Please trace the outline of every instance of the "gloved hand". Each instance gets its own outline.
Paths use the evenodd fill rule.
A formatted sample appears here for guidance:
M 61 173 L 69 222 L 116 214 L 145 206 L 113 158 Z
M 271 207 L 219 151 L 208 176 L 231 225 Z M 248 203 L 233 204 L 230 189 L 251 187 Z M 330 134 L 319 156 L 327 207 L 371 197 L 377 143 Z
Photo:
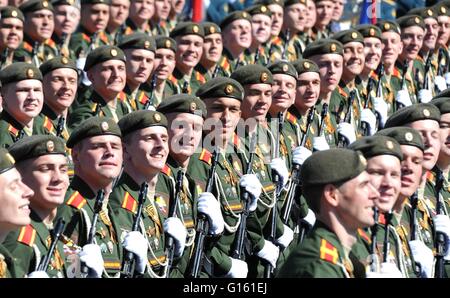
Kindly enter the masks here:
M 82 83 L 86 86 L 90 86 L 92 84 L 90 80 L 88 79 L 87 74 L 84 70 L 83 71 L 86 61 L 86 57 L 81 57 L 76 60 L 76 65 L 79 70 L 80 70 L 80 74 Z
M 450 219 L 447 215 L 441 214 L 437 215 L 433 218 L 433 219 L 436 231 L 444 233 L 447 239 L 450 239 Z
M 380 122 L 380 126 L 383 128 L 388 117 L 388 109 L 389 109 L 388 105 L 384 99 L 379 97 L 374 97 L 373 100 L 374 108 L 378 114 L 380 118 L 379 120 Z
M 164 221 L 163 226 L 164 231 L 172 237 L 174 241 L 175 245 L 175 254 L 174 252 L 175 257 L 180 257 L 183 253 L 185 247 L 186 241 L 187 231 L 184 225 L 179 218 L 175 217 L 169 217 Z
M 294 234 L 293 230 L 289 227 L 287 225 L 283 224 L 284 230 L 283 234 L 280 237 L 275 240 L 278 245 L 282 247 L 282 249 L 284 249 L 289 246 L 289 245 L 293 239 L 294 235 Z
M 363 109 L 361 112 L 361 122 L 366 122 L 368 126 L 369 131 L 369 135 L 374 135 L 377 129 L 376 122 L 376 117 L 374 113 L 369 109 Z
M 96 244 L 88 244 L 83 246 L 82 250 L 79 254 L 80 258 L 80 261 L 84 263 L 90 270 L 89 277 L 97 278 L 101 277 L 104 270 L 104 262 L 101 251 L 100 246 Z
M 141 274 L 144 273 L 146 266 L 148 262 L 147 254 L 148 246 L 148 242 L 140 232 L 136 231 L 132 231 L 127 233 L 123 240 L 122 244 L 124 248 L 135 255 L 136 265 L 136 271 Z
M 38 271 L 34 271 L 27 275 L 29 276 L 26 277 L 31 278 L 49 278 L 49 276 L 46 272 L 41 270 L 36 270 Z
M 315 213 L 310 209 L 308 209 L 308 213 L 307 214 L 304 218 L 300 219 L 303 222 L 307 223 L 311 229 L 314 225 L 316 220 Z
M 404 89 L 398 91 L 395 100 L 398 102 L 402 104 L 406 107 L 412 105 L 412 104 L 408 91 Z
M 421 267 L 422 275 L 428 278 L 432 278 L 434 256 L 432 252 L 422 241 L 418 240 L 412 240 L 414 241 L 409 241 L 410 249 L 411 247 L 411 252 L 415 261 L 415 262 L 420 263 Z
M 449 85 L 450 87 L 450 72 L 448 72 L 444 75 L 447 86 L 447 89 Z
M 153 105 L 149 105 L 147 109 L 147 110 L 152 111 L 156 111 L 156 109 Z
M 279 256 L 279 248 L 271 242 L 266 240 L 265 239 L 265 243 L 262 249 L 258 252 L 257 251 L 257 256 L 269 262 L 273 268 L 276 268 L 276 264 Z
M 425 89 L 421 89 L 418 94 L 419 100 L 422 103 L 427 103 L 431 101 L 433 97 L 432 94 L 431 90 Z
M 308 149 L 307 148 L 302 146 L 297 146 L 299 147 L 294 148 L 292 152 L 292 160 L 294 164 L 302 165 L 307 158 L 312 155 L 312 152 Z
M 446 89 L 447 89 L 447 83 L 445 78 L 441 76 L 436 76 L 434 82 L 440 92 L 441 92 Z
M 383 262 L 382 264 L 381 262 L 381 267 L 380 271 L 382 279 L 383 278 L 403 278 L 403 274 L 402 273 L 394 263 L 390 262 Z
M 217 235 L 223 232 L 224 228 L 224 220 L 222 215 L 221 208 L 219 201 L 215 198 L 213 194 L 209 192 L 202 192 L 198 198 L 198 206 L 197 208 L 199 213 L 203 213 L 208 217 L 210 224 L 210 228 L 209 230 L 210 234 Z
M 249 207 L 249 211 L 252 212 L 256 210 L 259 197 L 260 197 L 262 190 L 263 187 L 257 176 L 254 174 L 246 174 L 241 177 L 239 182 L 240 186 L 244 188 L 250 195 L 251 199 L 249 203 L 248 201 Z
M 248 266 L 246 262 L 238 259 L 230 258 L 231 260 L 231 267 L 227 274 L 226 273 L 225 277 L 230 278 L 246 278 L 248 274 Z
M 319 137 L 314 137 L 313 140 L 313 149 L 316 151 L 322 151 L 330 149 L 330 147 L 327 141 L 326 140 L 325 136 L 321 136 Z
M 280 180 L 281 186 L 284 187 L 288 181 L 289 175 L 289 174 L 285 161 L 281 158 L 274 158 L 270 163 L 270 165 L 271 169 L 272 169 L 278 173 Z
M 352 124 L 344 122 L 340 122 L 342 123 L 338 124 L 337 130 L 339 134 L 346 138 L 348 143 L 349 144 L 353 143 L 356 139 L 356 135 L 353 127 Z

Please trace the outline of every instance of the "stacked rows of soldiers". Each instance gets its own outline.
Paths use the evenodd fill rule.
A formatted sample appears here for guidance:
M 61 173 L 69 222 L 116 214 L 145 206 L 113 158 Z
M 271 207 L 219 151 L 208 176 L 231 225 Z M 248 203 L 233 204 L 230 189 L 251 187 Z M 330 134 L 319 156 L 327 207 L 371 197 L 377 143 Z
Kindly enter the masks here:
M 449 67 L 450 1 L 442 1 L 432 7 L 414 9 L 394 22 L 381 20 L 375 25 L 359 25 L 333 34 L 330 29 L 334 0 L 262 0 L 244 10 L 230 13 L 219 24 L 178 21 L 179 12 L 166 1 L 81 0 L 81 9 L 72 0 L 28 0 L 16 8 L 11 6 L 0 9 L 1 91 L 0 144 L 0 277 L 399 277 L 448 277 L 450 273 L 450 181 L 450 71 Z

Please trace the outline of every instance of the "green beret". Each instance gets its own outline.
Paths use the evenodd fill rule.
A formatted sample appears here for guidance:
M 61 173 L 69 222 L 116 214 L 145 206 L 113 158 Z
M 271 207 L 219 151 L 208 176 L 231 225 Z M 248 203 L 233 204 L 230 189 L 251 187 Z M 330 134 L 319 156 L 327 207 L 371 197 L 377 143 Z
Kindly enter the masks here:
M 24 16 L 22 12 L 18 9 L 14 7 L 10 6 L 6 6 L 2 8 L 1 7 L 0 14 L 1 19 L 12 18 L 16 18 L 24 22 Z
M 450 113 L 450 97 L 438 97 L 440 98 L 436 98 L 429 102 L 434 105 L 440 110 L 440 115 Z
M 278 60 L 267 66 L 267 67 L 272 74 L 283 74 L 288 75 L 294 77 L 297 81 L 298 74 L 295 67 L 294 68 L 293 64 L 287 61 L 282 60 Z
M 169 37 L 161 36 L 157 36 L 155 40 L 156 44 L 156 49 L 169 49 L 173 51 L 174 52 L 176 52 L 177 45 L 175 40 Z
M 402 126 L 416 121 L 423 120 L 434 120 L 438 122 L 440 121 L 440 113 L 438 108 L 434 105 L 430 103 L 418 103 L 398 110 L 389 117 L 386 122 L 385 127 L 386 128 L 397 126 Z
M 448 6 L 444 3 L 438 3 L 433 7 L 438 17 L 439 16 L 450 16 L 450 10 Z M 449 2 L 450 4 L 450 1 Z
M 30 79 L 34 79 L 42 81 L 42 75 L 39 69 L 32 64 L 23 62 L 16 62 L 11 64 L 0 71 L 0 80 L 3 86 L 7 85 L 6 84 Z
M 204 38 L 205 34 L 202 26 L 193 22 L 179 22 L 174 29 L 170 32 L 170 37 L 174 38 L 178 36 L 191 35 L 197 35 L 203 38 Z
M 296 4 L 301 4 L 306 5 L 306 0 L 285 0 L 284 2 L 284 6 L 286 7 Z
M 337 54 L 343 56 L 343 47 L 342 43 L 336 40 L 332 39 L 320 39 L 318 40 L 313 42 L 307 45 L 305 49 L 303 54 L 303 58 L 310 58 L 311 56 L 327 54 Z
M 121 131 L 123 137 L 135 131 L 149 127 L 158 126 L 162 126 L 166 128 L 168 127 L 167 119 L 164 115 L 159 112 L 147 110 L 138 110 L 140 111 L 135 111 L 126 115 L 119 120 L 118 124 Z
M 8 149 L 11 155 L 13 156 L 17 163 L 32 158 L 36 158 L 44 155 L 53 154 L 57 154 L 66 155 L 65 143 L 62 139 L 53 135 L 34 135 L 32 136 L 28 136 L 21 139 L 9 147 Z
M 148 35 L 141 32 L 136 32 L 131 34 L 123 36 L 123 37 L 118 45 L 118 47 L 122 49 L 122 50 L 129 49 L 142 49 L 154 52 L 156 51 L 156 46 L 154 38 Z
M 75 7 L 79 9 L 80 9 L 79 5 L 76 0 L 53 0 L 52 3 L 52 4 L 54 7 L 58 6 L 67 5 Z
M 120 129 L 113 119 L 105 117 L 91 117 L 86 120 L 76 127 L 72 132 L 67 142 L 67 147 L 72 148 L 81 141 L 87 138 L 102 135 L 114 135 L 120 137 L 122 136 Z
M 282 7 L 284 7 L 284 1 L 282 0 L 258 0 L 260 1 L 256 1 L 255 4 L 263 4 L 268 6 L 271 5 L 278 5 Z
M 206 36 L 217 33 L 221 34 L 221 30 L 220 28 L 216 23 L 210 22 L 202 22 L 201 25 L 204 31 L 205 35 Z
M 364 38 L 368 38 L 372 37 L 377 38 L 381 40 L 381 30 L 377 26 L 368 24 L 363 24 L 365 25 L 359 25 L 354 28 L 361 33 L 363 37 Z
M 316 63 L 311 60 L 307 59 L 298 59 L 292 63 L 296 70 L 298 74 L 299 75 L 300 75 L 307 72 L 315 72 L 320 74 L 319 68 Z
M 215 98 L 224 97 L 236 99 L 242 102 L 244 95 L 244 90 L 241 84 L 235 80 L 231 78 L 225 77 L 216 77 L 208 81 L 199 88 L 196 93 L 196 96 L 200 97 L 203 100 L 210 98 Z
M 385 20 L 381 20 L 375 25 L 380 29 L 382 33 L 385 32 L 392 32 L 396 33 L 400 35 L 401 34 L 401 30 L 400 27 L 397 22 Z
M 251 16 L 259 14 L 262 14 L 270 17 L 272 16 L 272 12 L 271 11 L 266 5 L 260 4 L 256 4 L 245 9 Z
M 418 15 L 406 15 L 397 19 L 396 21 L 399 25 L 401 29 L 407 28 L 412 26 L 416 26 L 420 27 L 425 30 L 425 24 L 423 18 Z
M 429 18 L 433 18 L 437 20 L 437 13 L 433 7 L 418 7 L 420 8 L 415 8 L 408 11 L 407 14 L 408 15 L 417 15 L 423 18 L 424 19 Z
M 363 154 L 366 159 L 381 155 L 392 155 L 398 158 L 400 161 L 403 160 L 403 155 L 401 150 L 400 145 L 396 140 L 390 137 L 382 135 L 373 135 L 375 136 L 364 137 L 357 140 L 348 146 L 348 149 L 359 151 Z
M 168 97 L 162 101 L 160 105 L 158 106 L 157 111 L 164 114 L 173 113 L 189 113 L 200 116 L 205 119 L 207 114 L 206 107 L 203 101 L 197 97 L 193 95 L 185 94 L 177 94 L 172 96 Z
M 434 98 L 446 97 L 450 97 L 450 88 L 449 88 L 447 89 L 446 89 L 437 94 Z
M 220 28 L 223 30 L 226 26 L 233 22 L 233 21 L 242 19 L 251 22 L 251 16 L 245 11 L 234 11 L 226 16 L 221 22 L 220 24 Z
M 109 5 L 111 4 L 111 0 L 81 0 L 81 5 L 86 5 L 103 4 Z
M 0 174 L 2 174 L 11 169 L 15 167 L 15 161 L 14 159 L 8 151 L 8 150 L 4 148 L 0 148 Z
M 50 1 L 46 0 L 28 0 L 20 5 L 19 8 L 24 14 L 29 13 L 27 12 L 32 12 L 44 9 L 49 9 L 47 10 L 53 11 L 54 10 L 52 5 Z
M 124 52 L 119 48 L 115 46 L 104 45 L 97 48 L 92 51 L 88 54 L 84 68 L 84 71 L 87 71 L 93 66 L 100 63 L 111 60 L 120 60 L 124 62 L 126 62 L 126 60 Z
M 243 86 L 249 84 L 258 84 L 262 83 L 273 85 L 273 77 L 271 72 L 265 67 L 261 65 L 257 64 L 251 64 L 249 65 L 241 66 L 231 74 L 231 78 L 235 79 L 237 81 Z
M 65 68 L 73 69 L 74 70 L 78 73 L 78 69 L 75 62 L 72 60 L 65 57 L 63 57 L 59 56 L 46 61 L 39 68 L 43 76 L 44 76 L 48 73 L 56 69 Z
M 424 145 L 423 140 L 421 136 L 418 131 L 409 127 L 393 127 L 389 128 L 383 129 L 379 131 L 374 135 L 382 135 L 390 137 L 394 139 L 401 145 L 413 146 L 418 148 L 422 151 L 424 151 Z
M 366 169 L 367 162 L 363 155 L 359 152 L 348 149 L 337 148 L 327 150 L 314 152 L 309 158 L 307 158 L 302 166 L 301 176 L 301 180 L 304 186 L 317 186 L 329 184 L 339 185 L 356 177 Z
M 359 42 L 363 44 L 364 44 L 364 39 L 362 34 L 358 31 L 354 29 L 350 29 L 342 31 L 341 31 L 333 35 L 332 38 L 339 41 L 344 45 L 351 42 Z

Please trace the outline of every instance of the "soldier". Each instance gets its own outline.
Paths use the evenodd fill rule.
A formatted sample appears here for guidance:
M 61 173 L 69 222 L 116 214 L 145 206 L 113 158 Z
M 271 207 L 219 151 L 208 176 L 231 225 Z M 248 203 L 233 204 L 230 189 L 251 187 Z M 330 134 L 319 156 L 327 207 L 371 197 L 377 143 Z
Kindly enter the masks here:
M 0 69 L 2 69 L 11 64 L 15 59 L 15 52 L 21 44 L 23 39 L 23 27 L 24 17 L 21 11 L 16 8 L 7 6 L 8 7 L 3 7 L 0 11 L 1 18 L 0 21 L 0 50 L 2 54 L 0 64 L 1 62 Z
M 154 6 L 155 12 L 152 17 L 151 22 L 151 26 L 153 30 L 152 32 L 154 36 L 164 36 L 168 37 L 170 33 L 169 28 L 168 18 L 171 11 L 170 4 L 170 0 L 159 0 L 154 2 Z
M 17 260 L 14 264 L 14 269 L 17 276 L 23 277 L 39 269 L 42 276 L 59 277 L 66 277 L 65 253 L 63 249 L 63 240 L 50 238 L 51 232 L 54 228 L 57 207 L 63 203 L 65 194 L 69 185 L 68 166 L 64 141 L 54 136 L 37 135 L 21 139 L 8 149 L 16 161 L 16 167 L 21 174 L 23 182 L 29 187 L 34 189 L 34 194 L 30 199 L 31 223 L 24 227 L 9 234 L 4 242 L 5 246 Z M 48 268 L 41 268 L 42 259 L 49 257 Z M 52 241 L 58 241 L 52 254 L 48 255 L 50 247 Z
M 150 26 L 150 20 L 153 16 L 155 11 L 154 6 L 154 1 L 150 0 L 145 0 L 141 1 L 135 0 L 130 0 L 129 16 L 126 22 L 127 28 L 130 33 L 137 32 L 141 32 L 152 36 L 152 29 Z
M 271 19 L 272 20 L 271 27 L 271 37 L 269 41 L 269 49 L 268 53 L 270 58 L 270 62 L 274 62 L 282 58 L 284 47 L 284 41 L 281 39 L 280 34 L 283 26 L 284 10 L 284 2 L 281 0 L 262 0 L 257 2 L 266 5 L 269 10 L 270 10 L 272 14 Z
M 436 11 L 439 28 L 437 39 L 438 56 L 438 76 L 442 76 L 446 80 L 448 77 L 450 83 L 450 75 L 446 74 L 449 72 L 448 63 L 450 60 L 450 55 L 447 44 L 450 37 L 450 11 L 444 3 L 440 3 L 434 6 L 434 10 Z
M 269 47 L 268 42 L 270 38 L 271 34 L 271 24 L 272 20 L 271 18 L 272 14 L 268 7 L 264 5 L 258 4 L 260 5 L 255 5 L 248 8 L 245 10 L 251 15 L 252 31 L 252 42 L 249 48 L 245 52 L 245 58 L 248 64 L 254 64 L 258 63 L 264 66 L 268 65 L 269 51 Z
M 118 45 L 120 43 L 122 36 L 131 33 L 131 31 L 127 30 L 126 23 L 125 23 L 129 15 L 130 0 L 111 0 L 111 4 L 109 12 L 110 17 L 109 17 L 107 26 L 106 30 L 111 37 L 114 41 L 114 45 Z
M 316 22 L 317 17 L 316 10 L 316 6 L 314 1 L 306 1 L 307 11 L 306 9 L 305 18 L 305 28 L 304 30 L 307 36 L 306 37 L 306 43 L 308 44 L 314 41 L 312 38 L 314 34 L 313 32 L 313 28 Z
M 334 4 L 333 8 L 332 17 L 330 25 L 330 30 L 332 33 L 336 33 L 342 30 L 346 30 L 350 28 L 343 28 L 346 27 L 340 21 L 343 15 L 344 9 L 344 7 L 347 2 L 347 0 L 333 0 L 333 4 Z
M 185 5 L 185 0 L 170 0 L 171 7 L 168 19 L 169 25 L 168 29 L 171 31 L 175 28 L 177 24 L 182 18 L 182 12 Z
M 55 43 L 57 50 L 58 55 L 63 56 L 67 58 L 75 58 L 74 54 L 69 47 L 70 42 L 72 34 L 75 32 L 80 21 L 80 10 L 79 5 L 75 3 L 75 0 L 59 0 L 53 2 L 54 12 L 55 16 L 54 17 L 55 26 L 53 34 L 51 40 Z
M 305 0 L 297 1 L 298 0 L 292 1 L 284 1 L 284 10 L 283 27 L 280 38 L 285 42 L 284 48 L 287 49 L 282 58 L 291 61 L 291 62 L 301 58 L 305 48 L 305 37 L 303 33 L 305 29 L 306 2 Z M 290 36 L 287 36 L 287 30 L 289 30 Z
M 311 278 L 324 277 L 353 277 L 354 266 L 349 256 L 350 250 L 357 240 L 357 229 L 374 225 L 373 212 L 374 202 L 379 195 L 376 189 L 371 185 L 369 175 L 366 171 L 367 162 L 361 153 L 346 149 L 339 148 L 316 152 L 303 163 L 301 174 L 304 195 L 310 208 L 315 212 L 317 219 L 315 226 L 305 239 L 290 255 L 284 265 L 280 270 L 277 277 L 307 277 Z
M 207 81 L 218 76 L 224 76 L 225 74 L 223 70 L 219 64 L 221 59 L 222 59 L 223 45 L 222 37 L 220 28 L 216 23 L 205 22 L 201 24 L 205 33 L 204 41 L 203 46 L 203 53 L 200 61 L 196 66 L 195 70 L 199 72 L 205 79 Z
M 315 2 L 317 18 L 313 28 L 312 29 L 312 40 L 317 40 L 323 38 L 328 38 L 330 33 L 328 28 L 330 23 L 332 20 L 332 16 L 334 8 L 333 0 L 311 0 Z

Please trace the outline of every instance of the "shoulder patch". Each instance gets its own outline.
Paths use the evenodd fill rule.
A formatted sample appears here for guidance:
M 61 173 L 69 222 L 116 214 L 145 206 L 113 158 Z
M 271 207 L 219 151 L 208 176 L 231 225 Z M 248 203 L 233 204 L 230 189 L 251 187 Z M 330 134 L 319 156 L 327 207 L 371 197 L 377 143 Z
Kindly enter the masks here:
M 164 175 L 165 173 L 165 175 L 170 177 L 171 175 L 171 171 L 170 167 L 166 164 L 165 164 L 161 171 Z
M 126 192 L 124 196 L 123 201 L 121 207 L 133 213 L 135 213 L 137 209 L 137 203 L 133 196 L 127 192 Z
M 209 164 L 210 166 L 211 164 L 211 159 L 212 155 L 208 150 L 204 149 L 203 149 L 200 155 L 199 160 L 201 160 Z
M 321 239 L 320 255 L 320 259 L 322 259 L 328 262 L 335 264 L 337 264 L 338 260 L 338 251 L 336 247 L 335 247 L 325 239 Z
M 14 127 L 14 126 L 10 124 L 8 127 L 8 131 L 13 135 L 14 135 L 16 138 L 19 132 L 19 130 Z
M 75 208 L 79 210 L 80 209 L 87 203 L 86 199 L 84 199 L 82 195 L 77 191 L 70 196 L 66 204 Z
M 52 134 L 54 133 L 54 128 L 53 124 L 50 119 L 46 116 L 45 115 L 45 119 L 43 125 L 43 126 L 46 130 Z
M 233 144 L 237 147 L 235 148 L 240 148 L 240 140 L 239 136 L 235 133 L 233 135 Z
M 21 228 L 20 231 L 18 239 L 18 242 L 20 242 L 24 244 L 29 246 L 33 246 L 36 236 L 36 231 L 31 224 Z
M 370 244 L 371 243 L 371 239 L 370 238 L 367 234 L 363 229 L 360 228 L 356 231 L 358 231 L 358 235 L 363 239 Z
M 297 124 L 297 119 L 294 115 L 289 112 L 287 112 L 286 116 L 286 120 L 287 120 L 291 123 L 295 125 Z
M 344 89 L 339 86 L 338 85 L 338 90 L 339 94 L 345 97 L 346 99 L 348 96 L 348 95 L 344 90 Z

